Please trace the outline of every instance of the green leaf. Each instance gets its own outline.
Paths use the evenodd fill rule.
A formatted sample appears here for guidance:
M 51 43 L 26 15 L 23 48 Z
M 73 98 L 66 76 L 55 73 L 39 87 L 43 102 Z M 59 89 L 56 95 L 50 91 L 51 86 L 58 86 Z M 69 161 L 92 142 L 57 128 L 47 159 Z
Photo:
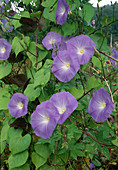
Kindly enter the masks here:
M 74 33 L 76 29 L 76 23 L 74 22 L 71 24 L 66 23 L 62 25 L 62 29 L 64 33 L 64 36 L 68 35 L 72 35 L 72 33 Z
M 9 138 L 13 139 L 15 137 L 19 137 L 20 139 L 23 129 L 15 129 L 14 127 L 10 127 L 12 128 L 9 128 L 8 134 Z
M 97 48 L 100 49 L 101 51 L 107 51 L 110 52 L 110 50 L 107 44 L 107 38 L 104 39 L 104 41 L 103 41 L 103 37 L 102 37 L 97 41 L 98 47 Z M 103 45 L 101 46 L 101 44 Z M 104 42 L 102 43 L 102 42 Z
M 2 126 L 1 135 L 1 141 L 3 141 L 7 140 L 8 135 L 8 131 L 10 127 L 8 124 L 8 123 L 7 121 L 3 127 Z
M 4 110 L 8 109 L 8 104 L 10 99 L 10 95 L 8 91 L 8 89 L 4 88 L 6 87 L 2 88 L 0 86 L 0 110 Z
M 97 150 L 97 146 L 94 142 L 91 144 L 86 144 L 85 151 L 90 152 L 88 153 L 93 153 L 97 154 L 98 153 Z
M 33 164 L 36 166 L 36 170 L 37 169 L 43 165 L 47 162 L 47 159 L 44 158 L 38 155 L 38 154 L 34 152 L 33 151 L 31 156 Z
M 88 81 L 88 89 L 91 89 L 99 86 L 101 82 L 100 79 L 96 79 L 95 76 L 94 76 L 90 77 L 90 79 Z
M 14 51 L 16 55 L 17 56 L 19 52 L 23 51 L 24 50 L 20 43 L 19 44 L 19 40 L 21 43 L 21 40 L 17 37 L 15 37 L 12 42 L 12 48 Z M 23 43 L 22 42 L 22 44 L 23 44 Z
M 54 170 L 54 169 L 53 165 L 51 169 L 51 165 L 50 167 L 48 164 L 45 164 L 41 166 L 38 170 L 46 170 L 50 169 L 50 170 Z
M 26 164 L 25 165 L 15 168 L 10 169 L 12 170 L 30 170 L 30 165 Z
M 1 141 L 0 144 L 0 154 L 2 154 L 5 148 L 6 141 Z
M 35 67 L 36 61 L 36 42 L 31 42 L 29 46 L 29 51 L 32 53 L 27 52 L 27 54 L 33 65 L 33 67 Z M 41 50 L 44 48 L 41 48 L 39 44 L 37 44 L 39 56 L 38 57 L 38 62 L 39 62 L 45 58 L 48 53 L 48 51 L 46 50 Z M 33 54 L 35 55 L 32 55 Z
M 34 148 L 37 154 L 46 159 L 48 158 L 49 154 L 49 148 L 48 144 L 35 144 Z
M 30 16 L 32 17 L 36 17 L 38 20 L 42 12 L 40 11 L 35 12 L 37 13 L 31 13 Z
M 110 156 L 108 148 L 106 146 L 102 146 L 104 147 L 101 147 L 101 152 L 107 159 L 108 161 L 109 159 L 109 154 Z
M 40 94 L 41 90 L 40 92 L 40 88 L 38 88 L 34 89 L 34 85 L 33 84 L 29 84 L 25 90 L 24 93 L 29 99 L 30 101 L 34 101 Z
M 57 1 L 55 0 L 47 0 L 43 2 L 40 4 L 44 7 L 49 7 L 53 6 L 53 4 Z
M 44 86 L 46 83 L 47 85 L 47 83 L 50 79 L 50 72 L 45 73 L 45 69 L 42 68 L 42 69 L 37 72 L 34 77 L 34 88 L 40 85 Z
M 41 69 L 35 74 L 34 79 L 34 88 L 40 85 L 44 85 L 43 86 L 50 80 L 50 72 L 53 61 L 48 59 L 47 59 L 42 69 Z
M 99 68 L 100 70 L 101 68 L 101 62 L 100 61 L 97 57 L 93 56 L 92 58 L 92 62 L 94 65 L 95 66 Z
M 9 169 L 18 167 L 25 164 L 28 158 L 28 151 L 25 151 L 14 155 L 10 155 L 9 160 L 8 158 Z
M 97 159 L 93 158 L 92 163 L 96 166 L 101 166 L 101 164 Z
M 30 17 L 30 15 L 28 11 L 21 11 L 20 13 L 21 17 L 31 18 Z
M 65 151 L 63 154 L 59 154 L 60 159 L 65 162 L 67 162 L 69 155 L 69 151 Z
M 22 25 L 19 21 L 21 18 L 21 16 L 17 14 L 16 13 L 13 17 L 17 19 L 20 19 L 18 20 L 13 19 L 12 24 L 14 25 L 15 29 L 16 29 Z
M 26 134 L 26 135 L 22 137 L 21 134 L 22 131 L 20 130 L 19 129 L 16 133 L 12 127 L 12 136 L 9 131 L 9 144 L 12 154 L 15 154 L 23 151 L 27 149 L 29 146 L 31 142 L 31 138 L 30 134 Z M 14 138 L 13 136 L 14 133 Z
M 22 0 L 22 2 L 23 2 L 27 5 L 33 0 Z
M 0 79 L 4 78 L 5 76 L 9 75 L 12 69 L 12 65 L 10 63 L 6 64 L 8 65 L 0 64 Z
M 94 15 L 95 11 L 93 6 L 91 5 L 93 4 L 87 3 L 85 4 L 84 5 L 84 6 L 82 10 L 80 11 L 79 12 L 80 16 L 86 20 L 84 21 L 88 21 L 90 23 L 92 18 Z
M 56 18 L 55 20 L 56 16 L 56 7 L 57 9 L 56 5 L 55 5 L 50 13 L 50 9 L 51 11 L 50 7 L 45 8 L 43 12 L 43 17 L 49 20 L 54 22 L 55 24 L 56 22 Z
M 112 143 L 116 146 L 118 147 L 118 138 L 114 139 L 116 140 L 112 140 Z
M 79 90 L 75 87 L 72 87 L 70 91 L 71 94 L 77 99 L 78 99 L 84 94 L 84 90 L 83 89 Z

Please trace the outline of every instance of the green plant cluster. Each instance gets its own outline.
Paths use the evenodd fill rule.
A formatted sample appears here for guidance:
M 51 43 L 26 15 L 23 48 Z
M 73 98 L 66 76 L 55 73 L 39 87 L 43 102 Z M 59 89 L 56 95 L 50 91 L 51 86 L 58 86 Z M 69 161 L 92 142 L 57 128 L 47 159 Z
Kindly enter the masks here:
M 118 92 L 117 87 L 118 70 L 111 63 L 107 64 L 106 62 L 112 54 L 104 29 L 111 29 L 113 22 L 113 16 L 106 22 L 106 16 L 103 15 L 101 21 L 98 17 L 98 23 L 101 22 L 102 24 L 95 25 L 94 27 L 90 24 L 95 13 L 94 7 L 86 0 L 66 0 L 70 7 L 71 11 L 68 15 L 67 22 L 63 25 L 57 25 L 55 17 L 56 15 L 57 0 L 9 0 L 8 4 L 4 5 L 3 11 L 0 15 L 0 36 L 8 41 L 12 46 L 12 50 L 9 59 L 4 61 L 0 61 L 0 126 L 1 133 L 0 138 L 1 170 L 7 169 L 12 170 L 48 170 L 59 169 L 61 170 L 90 169 L 90 163 L 94 164 L 96 169 L 103 170 L 116 169 L 118 164 L 117 151 L 118 144 L 117 129 L 117 110 Z M 70 35 L 76 36 L 82 34 L 88 35 L 96 44 L 96 52 L 89 62 L 85 65 L 81 65 L 81 68 L 70 82 L 64 83 L 58 80 L 51 71 L 53 62 L 51 54 L 51 51 L 46 50 L 42 45 L 42 41 L 48 32 L 55 32 L 65 36 Z M 30 118 L 37 105 L 49 99 L 53 94 L 62 91 L 69 91 L 78 101 L 78 107 L 64 123 L 63 125 L 57 125 L 51 138 L 47 139 L 43 139 L 35 135 L 30 124 Z M 88 106 L 93 92 L 97 91 L 101 86 L 105 88 L 113 98 L 115 107 L 108 120 L 103 123 L 100 123 L 93 120 L 88 112 Z M 11 96 L 17 92 L 25 94 L 29 98 L 28 110 L 28 114 L 20 118 L 13 118 L 8 111 L 8 104 Z M 2 30 L 2 19 L 7 19 L 8 23 L 12 24 L 14 28 L 12 32 L 7 32 Z M 12 2 L 14 4 L 15 12 L 13 16 L 9 17 Z M 115 37 L 113 41 L 116 41 Z

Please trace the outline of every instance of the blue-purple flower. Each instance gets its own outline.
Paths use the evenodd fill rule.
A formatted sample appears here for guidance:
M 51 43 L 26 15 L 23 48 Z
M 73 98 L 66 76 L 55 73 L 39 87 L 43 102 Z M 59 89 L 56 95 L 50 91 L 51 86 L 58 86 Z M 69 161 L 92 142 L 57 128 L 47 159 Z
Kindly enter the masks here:
M 28 100 L 29 102 L 28 97 L 21 93 L 15 93 L 11 98 L 8 104 L 9 113 L 14 117 L 17 118 L 23 116 L 27 114 Z
M 113 55 L 111 56 L 114 58 L 118 60 L 118 50 L 114 47 L 112 50 Z M 111 61 L 114 67 L 118 67 L 118 62 L 114 61 L 116 60 L 111 59 Z
M 104 88 L 101 88 L 98 90 L 94 93 L 93 92 L 93 96 L 90 101 L 88 108 L 88 113 L 92 115 L 90 116 L 96 121 L 100 122 L 104 122 L 106 119 L 107 121 L 107 119 L 112 111 L 114 106 L 114 104 L 109 94 Z
M 35 134 L 40 137 L 45 138 L 43 139 L 49 138 L 51 137 L 54 130 L 56 126 L 60 116 L 59 115 L 56 108 L 55 108 L 51 102 L 47 101 L 43 102 L 39 105 L 36 108 L 36 109 L 31 116 L 31 125 L 33 129 Z
M 73 58 L 77 58 L 78 62 L 78 63 L 83 65 L 87 63 L 93 55 L 94 54 L 94 50 L 93 45 L 96 49 L 96 47 L 95 43 L 91 40 L 91 38 L 86 35 L 80 35 L 78 36 L 77 36 L 73 38 L 70 39 L 67 43 L 67 49 L 73 57 Z
M 73 96 L 68 92 L 62 91 L 64 92 L 57 93 L 53 95 L 50 99 L 50 103 L 51 101 L 53 106 L 54 105 L 57 109 L 60 116 L 59 120 L 58 121 L 59 124 L 63 124 L 66 119 L 70 116 L 73 111 L 77 108 L 78 104 L 78 103 L 74 96 Z
M 68 13 L 70 9 L 70 8 L 68 4 L 65 0 L 58 0 L 57 6 L 56 17 L 57 24 L 62 25 L 66 22 Z
M 56 78 L 57 76 L 57 79 L 63 82 L 67 82 L 69 81 L 74 77 L 78 70 L 79 70 L 80 66 L 75 58 L 73 58 L 73 56 L 69 54 L 67 50 L 63 50 L 65 51 L 59 51 L 57 55 L 54 59 L 52 71 L 52 74 L 53 72 Z
M 2 38 L 0 40 L 0 60 L 7 60 L 9 57 L 11 50 L 11 44 L 7 42 L 8 41 Z
M 94 167 L 96 166 L 92 163 L 90 163 L 90 169 L 96 168 Z
M 53 32 L 49 32 L 42 41 L 42 42 L 44 46 L 44 48 L 45 46 L 47 50 L 53 49 L 53 44 L 55 47 L 55 43 L 58 47 L 60 43 L 61 45 L 61 35 L 57 33 Z
M 6 32 L 4 31 L 8 32 L 12 32 L 14 27 L 11 25 L 9 25 L 6 19 L 3 19 L 2 22 L 4 25 L 1 26 L 3 31 Z

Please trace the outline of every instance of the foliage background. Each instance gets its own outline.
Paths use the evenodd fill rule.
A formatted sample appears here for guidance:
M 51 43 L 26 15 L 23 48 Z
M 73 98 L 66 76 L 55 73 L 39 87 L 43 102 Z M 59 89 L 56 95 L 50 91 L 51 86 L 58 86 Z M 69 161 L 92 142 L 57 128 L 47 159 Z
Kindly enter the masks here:
M 61 26 L 56 24 L 55 18 L 57 1 L 55 0 L 48 0 L 44 1 L 38 0 L 34 0 L 35 5 L 29 0 L 16 1 L 10 0 L 8 4 L 5 5 L 3 11 L 0 15 L 1 21 L 4 18 L 8 20 L 5 30 L 11 25 L 15 26 L 12 32 L 3 31 L 1 22 L 0 35 L 3 38 L 7 39 L 12 46 L 12 51 L 8 60 L 6 61 L 0 61 L 0 113 L 1 135 L 0 139 L 1 164 L 1 169 L 8 169 L 12 170 L 19 169 L 25 170 L 34 169 L 42 170 L 47 169 L 90 169 L 90 164 L 91 162 L 96 166 L 95 169 L 103 170 L 104 169 L 116 169 L 118 162 L 118 152 L 117 148 L 118 144 L 117 131 L 117 102 L 118 98 L 117 93 L 117 80 L 118 74 L 117 69 L 111 64 L 105 62 L 110 59 L 105 54 L 113 55 L 112 54 L 110 46 L 110 34 L 113 33 L 113 42 L 118 41 L 117 35 L 118 31 L 117 12 L 117 8 L 118 4 L 115 4 L 115 13 L 111 12 L 114 6 L 108 6 L 103 8 L 101 17 L 101 8 L 94 9 L 91 4 L 86 0 L 83 1 L 79 0 L 66 0 L 72 9 L 72 14 L 68 16 L 67 22 Z M 64 36 L 69 35 L 75 36 L 81 34 L 89 35 L 96 44 L 98 50 L 104 54 L 96 52 L 90 61 L 85 65 L 81 66 L 81 68 L 74 78 L 68 83 L 59 82 L 51 72 L 52 62 L 51 51 L 47 51 L 42 45 L 42 41 L 46 34 L 51 31 L 56 32 Z M 65 123 L 62 125 L 58 125 L 51 138 L 45 140 L 38 137 L 34 134 L 30 124 L 30 117 L 38 104 L 50 98 L 55 93 L 60 91 L 69 91 L 78 101 L 78 107 Z M 110 88 L 115 105 L 115 107 L 109 119 L 103 123 L 95 122 L 88 113 L 88 105 L 93 93 L 103 86 L 108 92 Z M 28 114 L 21 118 L 16 119 L 11 116 L 8 111 L 8 103 L 12 95 L 17 92 L 21 92 L 28 96 L 29 100 L 28 110 Z M 11 9 L 11 2 L 15 4 L 17 1 L 18 7 L 22 7 L 24 11 L 20 12 L 16 6 L 16 13 L 12 16 L 8 16 Z M 92 18 L 96 20 L 96 24 L 94 28 L 91 25 Z M 94 10 L 98 16 L 94 16 Z M 78 10 L 80 6 L 83 10 Z

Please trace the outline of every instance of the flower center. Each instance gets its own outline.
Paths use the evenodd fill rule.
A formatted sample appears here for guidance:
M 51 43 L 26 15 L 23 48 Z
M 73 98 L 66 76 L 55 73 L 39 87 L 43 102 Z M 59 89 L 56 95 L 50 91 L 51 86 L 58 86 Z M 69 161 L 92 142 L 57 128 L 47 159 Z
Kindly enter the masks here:
M 55 41 L 56 40 L 52 39 L 50 40 L 50 44 L 53 44 Z
M 67 62 L 65 65 L 66 68 L 69 68 L 70 66 L 69 62 L 68 64 Z
M 41 117 L 43 117 L 43 121 L 41 121 L 45 124 L 47 124 L 49 121 L 49 116 L 47 115 L 43 116 Z
M 48 124 L 49 120 L 49 116 L 47 115 L 45 118 L 45 122 L 47 122 Z
M 106 103 L 104 101 L 102 104 L 103 109 L 104 108 L 106 107 Z
M 62 7 L 60 13 L 62 16 L 65 12 L 65 7 Z
M 84 52 L 84 50 L 82 48 L 80 51 L 80 54 L 83 54 Z
M 21 103 L 18 103 L 18 108 L 21 109 L 23 108 L 23 103 L 19 102 Z
M 99 103 L 99 109 L 101 109 L 101 110 L 105 108 L 106 107 L 106 103 L 103 101 Z
M 5 53 L 6 50 L 5 47 L 2 47 L 1 49 L 1 53 Z
M 59 108 L 61 107 L 58 107 L 59 114 L 63 114 L 66 110 L 66 107 L 62 106 L 64 107 Z

